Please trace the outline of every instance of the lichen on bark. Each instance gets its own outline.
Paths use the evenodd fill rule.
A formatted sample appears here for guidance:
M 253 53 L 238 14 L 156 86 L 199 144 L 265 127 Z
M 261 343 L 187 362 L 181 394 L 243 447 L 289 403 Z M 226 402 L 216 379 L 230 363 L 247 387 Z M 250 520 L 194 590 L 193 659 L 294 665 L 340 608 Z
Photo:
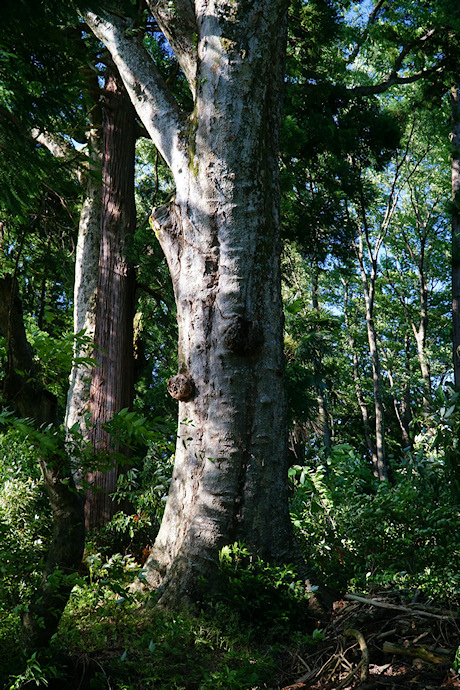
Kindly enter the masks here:
M 148 76 L 143 101 L 139 101 L 133 82 L 143 78 L 138 69 L 140 47 L 120 36 L 115 19 L 111 27 L 94 24 L 95 34 L 105 42 L 117 64 L 138 113 L 169 166 L 175 181 L 175 199 L 166 212 L 153 212 L 152 223 L 167 260 L 174 288 L 178 323 L 179 373 L 190 375 L 199 394 L 179 402 L 177 443 L 173 476 L 160 530 L 146 568 L 146 578 L 154 587 L 162 580 L 162 601 L 171 602 L 194 596 L 198 576 L 210 577 L 217 566 L 219 549 L 232 540 L 240 540 L 266 560 L 303 564 L 289 518 L 287 483 L 287 436 L 284 385 L 283 328 L 280 276 L 278 145 L 285 48 L 286 5 L 282 0 L 255 1 L 196 0 L 194 7 L 196 42 L 196 92 L 194 103 L 193 158 L 191 162 L 185 114 L 176 114 L 158 80 L 146 99 Z M 181 28 L 174 22 L 168 25 L 179 51 Z

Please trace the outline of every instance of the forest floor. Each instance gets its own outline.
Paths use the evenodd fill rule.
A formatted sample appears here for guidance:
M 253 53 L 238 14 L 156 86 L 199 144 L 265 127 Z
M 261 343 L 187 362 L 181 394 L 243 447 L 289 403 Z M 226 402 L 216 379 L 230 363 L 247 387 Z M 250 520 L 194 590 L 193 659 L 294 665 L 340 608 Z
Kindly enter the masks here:
M 11 678 L 3 687 L 12 689 L 34 687 L 56 690 L 143 690 L 147 688 L 166 690 L 352 690 L 437 690 L 460 687 L 457 662 L 460 656 L 460 622 L 457 605 L 451 610 L 406 591 L 386 591 L 364 596 L 346 594 L 334 604 L 331 617 L 314 631 L 317 621 L 301 618 L 309 630 L 286 632 L 279 639 L 277 627 L 269 636 L 266 626 L 244 630 L 239 617 L 232 618 L 227 608 L 224 629 L 222 619 L 187 610 L 173 614 L 155 606 L 139 605 L 136 599 L 121 605 L 112 595 L 98 605 L 82 596 L 71 602 L 61 622 L 60 636 L 55 647 L 56 657 L 32 658 L 33 665 L 12 684 Z M 6 651 L 4 662 L 12 659 L 17 652 L 12 634 L 4 638 L 10 651 Z M 252 637 L 257 631 L 261 638 Z
M 460 688 L 460 677 L 453 668 L 460 642 L 459 621 L 456 614 L 446 609 L 422 603 L 415 597 L 408 602 L 404 600 L 404 592 L 386 592 L 371 598 L 346 595 L 343 600 L 335 602 L 332 620 L 323 630 L 325 640 L 304 658 L 301 654 L 291 651 L 286 654 L 286 671 L 290 662 L 289 676 L 290 680 L 270 690 L 299 690 L 306 688 L 313 690 L 347 690 L 358 687 L 362 690 L 371 690 L 409 688 L 413 690 L 435 690 L 445 688 Z

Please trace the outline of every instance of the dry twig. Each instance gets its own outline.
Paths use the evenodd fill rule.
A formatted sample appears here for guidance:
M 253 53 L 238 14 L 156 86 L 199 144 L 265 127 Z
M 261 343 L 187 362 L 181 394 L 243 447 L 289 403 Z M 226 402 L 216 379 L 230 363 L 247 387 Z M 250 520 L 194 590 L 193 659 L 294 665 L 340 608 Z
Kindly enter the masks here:
M 437 614 L 427 611 L 421 610 L 421 608 L 411 608 L 407 606 L 392 604 L 374 599 L 372 599 L 351 594 L 347 594 L 343 597 L 347 600 L 355 601 L 377 607 L 399 611 L 413 615 L 417 615 L 424 617 L 434 618 L 440 620 L 454 620 L 454 616 L 449 616 Z

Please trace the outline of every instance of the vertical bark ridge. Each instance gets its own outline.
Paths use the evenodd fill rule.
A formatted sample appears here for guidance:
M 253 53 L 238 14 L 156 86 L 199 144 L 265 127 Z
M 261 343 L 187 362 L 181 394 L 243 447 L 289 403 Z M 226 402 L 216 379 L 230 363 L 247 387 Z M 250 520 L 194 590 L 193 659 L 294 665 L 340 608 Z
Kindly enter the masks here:
M 111 64 L 107 69 L 105 90 L 106 98 L 104 122 L 101 231 L 98 281 L 96 305 L 95 352 L 96 365 L 91 382 L 90 406 L 92 426 L 90 438 L 96 452 L 108 453 L 108 458 L 121 450 L 104 429 L 104 424 L 122 409 L 131 407 L 133 394 L 133 326 L 134 304 L 134 269 L 127 256 L 129 240 L 134 231 L 136 219 L 134 195 L 135 117 L 134 111 L 115 67 Z M 119 469 L 116 458 L 107 469 L 92 471 L 86 478 L 89 484 L 85 509 L 87 527 L 100 526 L 109 521 L 117 509 L 110 495 L 116 488 Z

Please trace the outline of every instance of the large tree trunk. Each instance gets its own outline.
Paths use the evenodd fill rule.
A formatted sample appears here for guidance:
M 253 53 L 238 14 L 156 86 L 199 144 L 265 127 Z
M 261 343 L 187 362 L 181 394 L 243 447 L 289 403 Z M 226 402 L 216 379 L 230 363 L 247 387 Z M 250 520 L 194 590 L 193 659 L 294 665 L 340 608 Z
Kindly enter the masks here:
M 183 118 L 152 63 L 143 54 L 139 42 L 127 36 L 126 24 L 111 15 L 110 21 L 86 13 L 85 18 L 111 52 L 141 119 L 170 167 L 176 183 L 176 198 L 166 207 L 154 210 L 151 220 L 168 261 L 177 303 L 179 334 L 179 372 L 169 384 L 170 393 L 179 400 L 178 437 L 174 472 L 162 524 L 146 569 L 148 580 L 155 585 L 163 578 L 163 602 L 173 603 L 193 596 L 199 574 L 209 576 L 216 567 L 219 548 L 235 540 L 244 540 L 247 546 L 265 559 L 288 562 L 301 561 L 289 517 L 287 494 L 287 440 L 283 369 L 283 326 L 279 263 L 279 234 L 278 141 L 284 61 L 286 6 L 279 0 L 247 2 L 218 0 L 206 2 L 157 3 L 155 16 L 168 36 L 195 96 L 195 109 L 188 121 Z
M 452 123 L 451 133 L 452 155 L 451 167 L 452 185 L 452 198 L 453 202 L 452 213 L 452 306 L 453 328 L 453 357 L 455 390 L 460 391 L 460 201 L 459 197 L 460 181 L 460 107 L 458 86 L 454 86 L 451 92 L 451 101 Z
M 124 408 L 130 408 L 133 400 L 133 364 L 134 267 L 127 257 L 129 241 L 134 232 L 136 221 L 136 213 L 134 197 L 134 167 L 136 132 L 135 112 L 115 67 L 111 65 L 106 68 L 103 151 L 101 232 L 98 279 L 95 316 L 94 355 L 97 364 L 94 370 L 91 384 L 90 405 L 92 425 L 90 439 L 96 451 L 108 454 L 109 468 L 92 471 L 86 478 L 90 485 L 86 495 L 85 515 L 87 528 L 105 525 L 119 508 L 110 495 L 116 490 L 119 467 L 116 455 L 121 449 L 104 428 L 104 424 Z M 110 462 L 110 454 L 114 454 L 115 459 Z
M 78 237 L 75 262 L 74 301 L 74 333 L 79 336 L 74 343 L 74 363 L 70 375 L 65 422 L 66 429 L 70 430 L 76 424 L 84 434 L 86 430 L 85 416 L 89 411 L 89 403 L 91 370 L 84 360 L 92 356 L 95 325 L 95 310 L 99 260 L 102 186 L 101 179 L 101 143 L 100 120 L 97 108 L 89 114 L 93 121 L 88 134 L 88 172 L 85 183 L 85 196 L 80 214 Z M 80 475 L 80 467 L 75 467 L 76 476 Z
M 256 4 L 246 15 L 244 36 L 237 23 L 229 29 L 230 39 L 214 39 L 224 33 L 220 18 L 206 15 L 206 29 L 201 37 L 204 54 L 199 70 L 198 110 L 189 141 L 195 151 L 183 183 L 178 179 L 175 203 L 154 215 L 154 223 L 171 271 L 177 304 L 179 333 L 179 371 L 169 389 L 179 400 L 179 426 L 174 473 L 162 524 L 147 569 L 147 577 L 156 582 L 156 573 L 168 574 L 166 600 L 190 594 L 199 573 L 209 574 L 209 563 L 214 565 L 219 547 L 238 539 L 264 558 L 290 562 L 296 555 L 287 506 L 286 463 L 286 430 L 283 369 L 282 308 L 280 295 L 277 136 L 280 118 L 282 59 L 285 38 L 271 21 L 264 23 Z M 245 33 L 257 35 L 251 48 L 245 48 Z M 247 49 L 246 60 L 240 56 Z M 216 58 L 221 68 L 216 72 Z

